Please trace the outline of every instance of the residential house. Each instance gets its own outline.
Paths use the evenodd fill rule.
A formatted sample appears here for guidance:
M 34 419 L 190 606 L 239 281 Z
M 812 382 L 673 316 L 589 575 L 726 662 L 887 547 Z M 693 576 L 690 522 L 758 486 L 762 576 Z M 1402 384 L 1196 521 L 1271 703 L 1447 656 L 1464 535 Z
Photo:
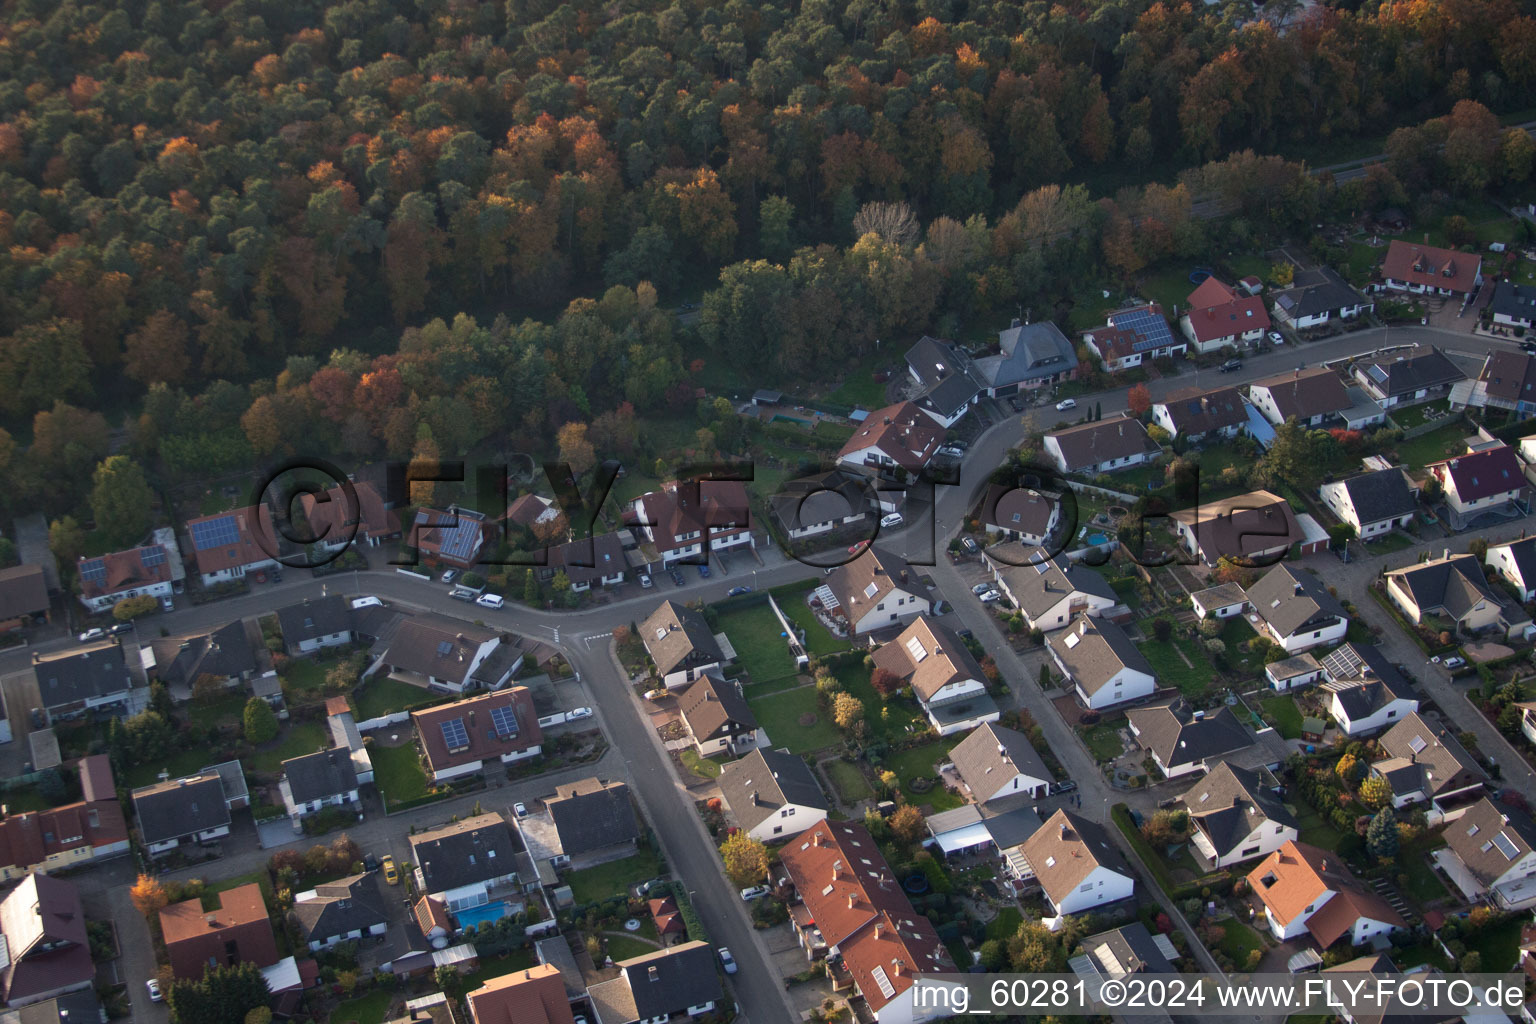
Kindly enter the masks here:
M 1380 268 L 1384 288 L 1416 294 L 1430 294 L 1461 297 L 1464 301 L 1476 293 L 1483 283 L 1480 256 L 1402 240 L 1392 240 Z
M 844 620 L 850 634 L 856 635 L 908 622 L 917 616 L 931 614 L 931 602 L 926 588 L 904 558 L 886 549 L 872 545 L 856 558 L 834 569 L 815 593 L 826 611 Z
M 1517 283 L 1507 280 L 1502 280 L 1497 283 L 1487 308 L 1495 324 L 1512 327 L 1529 329 L 1536 318 L 1536 287 Z
M 1128 729 L 1151 757 L 1166 779 L 1209 770 L 1218 759 L 1249 747 L 1253 742 L 1253 737 L 1228 707 L 1223 707 L 1211 713 L 1195 708 L 1181 696 L 1171 702 L 1132 710 L 1127 713 Z
M 1520 601 L 1526 604 L 1536 599 L 1536 535 L 1488 546 L 1483 563 L 1491 568 L 1518 591 Z
M 1111 841 L 1102 826 L 1064 810 L 1058 810 L 1027 840 L 1017 849 L 1020 867 L 1039 884 L 1056 916 L 1085 913 L 1131 898 L 1134 893 L 1134 876 L 1119 850 Z
M 1062 473 L 1092 476 L 1126 469 L 1152 461 L 1162 454 L 1162 448 L 1149 435 L 1139 420 L 1126 413 L 1108 419 L 1088 422 L 1044 434 L 1043 442 L 1045 453 Z
M 893 640 L 873 652 L 874 668 L 892 673 L 908 685 L 940 735 L 948 735 L 998 720 L 1000 711 L 988 694 L 984 674 L 976 659 L 949 627 L 926 616 L 920 616 Z
M 1303 428 L 1321 426 L 1349 409 L 1352 403 L 1344 383 L 1333 370 L 1322 366 L 1309 369 L 1299 369 L 1264 378 L 1249 385 L 1248 399 L 1269 422 L 1278 426 L 1294 417 Z
M 328 647 L 344 645 L 353 641 L 353 616 L 349 599 L 338 593 L 284 606 L 278 609 L 277 614 L 285 648 L 290 657 L 311 654 Z
M 1378 739 L 1382 756 L 1371 764 L 1370 773 L 1385 780 L 1392 789 L 1394 808 L 1399 809 L 1423 802 L 1431 803 L 1431 820 L 1436 822 L 1450 816 L 1483 794 L 1488 777 L 1476 760 L 1444 727 L 1431 726 L 1416 711 L 1409 713 Z
M 707 672 L 694 681 L 679 697 L 679 712 L 690 739 L 700 754 L 706 757 L 722 754 L 737 756 L 760 745 L 760 738 L 766 742 L 766 736 L 760 732 L 756 718 L 741 692 L 739 681 L 725 679 L 717 670 Z
M 1354 947 L 1407 926 L 1399 914 L 1380 896 L 1357 880 L 1339 855 L 1292 839 L 1266 858 L 1246 877 L 1265 908 L 1265 918 L 1274 937 L 1282 942 L 1310 935 L 1320 949 L 1327 949 L 1343 937 Z
M 1044 493 L 1028 487 L 1011 487 L 1005 484 L 991 484 L 983 501 L 981 520 L 989 536 L 999 536 L 1003 539 L 1016 540 L 1028 546 L 1044 546 L 1061 521 L 1061 500 L 1059 495 Z
M 1512 410 L 1523 419 L 1536 411 L 1536 356 L 1504 349 L 1490 350 L 1476 381 L 1453 388 L 1450 403 L 1452 407 L 1469 406 Z
M 429 566 L 444 566 L 468 571 L 479 564 L 481 551 L 491 530 L 483 513 L 451 504 L 447 509 L 417 508 L 407 543 L 416 549 L 420 558 Z
M 1209 389 L 1192 386 L 1174 391 L 1152 407 L 1153 422 L 1167 431 L 1173 438 L 1183 436 L 1186 442 L 1196 443 L 1210 439 L 1231 439 L 1244 430 L 1247 423 L 1247 409 L 1236 387 L 1225 386 Z
M 333 748 L 284 760 L 281 764 L 282 773 L 279 783 L 279 791 L 286 811 L 297 829 L 302 818 L 327 808 L 349 805 L 360 813 L 359 784 L 355 766 L 348 750 Z
M 929 919 L 916 912 L 870 834 L 855 822 L 822 820 L 780 850 L 780 862 L 801 900 L 790 912 L 800 943 L 812 961 L 824 956 L 841 962 L 831 970 L 835 984 L 850 984 L 862 995 L 874 1020 L 888 1024 L 910 1024 L 921 1017 L 914 1003 L 914 989 L 918 976 L 955 971 L 954 964 Z
M 787 481 L 769 501 L 774 517 L 790 539 L 798 540 L 826 533 L 865 521 L 868 515 L 870 493 L 867 478 L 834 469 L 820 474 Z
M 545 807 L 559 835 L 564 866 L 583 868 L 634 854 L 642 826 L 634 810 L 628 787 L 624 782 L 591 777 L 576 782 L 557 785 L 555 796 L 545 799 Z
M 281 549 L 270 509 L 265 503 L 192 519 L 186 523 L 196 563 L 204 585 L 209 587 L 238 580 L 250 572 L 277 564 Z
M 970 358 L 957 350 L 953 343 L 925 335 L 907 351 L 905 358 L 911 375 L 921 391 L 921 396 L 913 403 L 945 428 L 953 427 L 976 403 L 983 383 L 973 369 Z
M 1181 955 L 1166 934 L 1151 933 L 1145 925 L 1138 921 L 1084 938 L 1080 944 L 1082 953 L 1068 964 L 1078 975 L 1089 973 L 1097 977 L 1118 979 L 1133 974 L 1176 974 L 1174 963 Z
M 1451 625 L 1459 633 L 1469 635 L 1491 630 L 1507 638 L 1530 621 L 1521 608 L 1507 603 L 1487 582 L 1481 565 L 1475 556 L 1467 553 L 1451 555 L 1447 552 L 1440 558 L 1384 573 L 1387 595 L 1410 623 L 1423 624 L 1428 619 Z
M 784 750 L 756 748 L 742 758 L 724 765 L 718 780 L 722 796 L 739 828 L 760 841 L 770 842 L 795 836 L 825 818 L 829 810 L 829 803 L 810 768 L 803 759 Z
M 703 563 L 714 553 L 744 546 L 754 546 L 751 528 L 750 505 L 745 484 L 736 480 L 674 481 L 660 490 L 642 495 L 631 504 L 626 520 L 655 550 L 656 556 L 664 567 L 681 560 Z
M 1536 826 L 1526 814 L 1514 808 L 1501 807 L 1485 796 L 1470 808 L 1444 831 L 1446 846 L 1433 852 L 1432 857 L 1468 901 L 1486 901 L 1503 910 L 1523 910 L 1536 904 Z
M 99 711 L 126 718 L 143 711 L 148 702 L 148 687 L 136 682 L 128 666 L 122 645 L 113 637 L 113 641 L 75 652 L 45 658 L 34 651 L 32 666 L 42 704 L 52 720 L 80 718 L 90 712 Z
M 1312 654 L 1305 653 L 1300 655 L 1267 664 L 1265 668 L 1265 676 L 1274 690 L 1283 692 L 1314 684 L 1323 678 L 1324 672 L 1321 665 Z
M 12 1008 L 25 1006 L 91 987 L 95 974 L 86 927 L 86 919 L 78 891 L 73 883 L 41 874 L 28 874 L 0 903 L 0 935 L 6 958 L 0 968 L 0 1001 Z
M 669 600 L 662 602 L 640 626 L 641 637 L 655 668 L 655 674 L 669 690 L 684 687 L 713 669 L 718 669 L 725 660 L 720 644 L 709 628 L 701 613 L 687 606 Z
M 32 872 L 47 874 L 126 854 L 130 848 L 128 828 L 117 795 L 107 755 L 90 755 L 79 762 L 83 800 L 50 809 L 12 813 L 0 819 L 0 883 L 8 883 Z
M 1407 678 L 1375 646 L 1347 643 L 1323 659 L 1322 664 L 1329 712 L 1347 736 L 1368 734 L 1395 724 L 1408 714 L 1418 710 L 1418 700 Z
M 1057 668 L 1072 682 L 1079 700 L 1088 708 L 1098 710 L 1149 696 L 1156 690 L 1156 681 L 1149 662 L 1119 626 L 1081 613 L 1068 629 L 1047 635 L 1046 643 Z
M 148 651 L 151 662 L 145 666 L 171 689 L 173 696 L 185 698 L 199 678 L 209 677 L 229 687 L 251 682 L 265 675 L 275 676 L 268 652 L 259 643 L 259 627 L 242 619 L 228 623 L 209 633 L 184 639 L 172 637 L 153 640 L 140 647 L 141 660 Z M 257 643 L 252 642 L 251 632 L 256 633 Z
M 1054 385 L 1077 378 L 1078 362 L 1073 343 L 1050 321 L 1025 324 L 1015 320 L 1010 327 L 999 332 L 1000 354 L 975 360 L 975 369 L 983 384 L 988 397 L 999 398 Z
M 1247 590 L 1247 597 L 1263 624 L 1263 632 L 1290 656 L 1315 647 L 1333 644 L 1343 639 L 1350 622 L 1344 607 L 1315 573 L 1283 563 L 1271 569 Z
M 984 551 L 984 561 L 1001 591 L 1023 615 L 1029 628 L 1048 632 L 1066 627 L 1078 614 L 1098 616 L 1117 604 L 1119 599 L 1105 577 L 1090 567 L 1059 556 L 1049 558 L 1044 548 L 1032 548 L 1010 540 L 990 546 Z
M 89 1024 L 99 1024 L 107 1015 L 93 988 L 86 988 L 0 1012 L 0 1024 L 70 1024 L 83 1021 Z
M 12 567 L 0 569 L 0 630 L 7 631 L 48 620 L 51 605 L 45 575 L 39 565 L 20 565 Z
M 624 582 L 629 566 L 625 553 L 623 536 L 617 532 L 608 532 L 585 538 L 573 540 L 547 548 L 547 564 L 536 571 L 540 579 L 551 579 L 559 572 L 564 572 L 574 592 L 585 592 L 596 586 L 613 586 Z
M 107 613 L 120 602 L 129 598 L 143 596 L 160 598 L 173 594 L 173 560 L 178 559 L 180 554 L 157 543 L 90 558 L 80 557 L 77 563 L 77 573 L 80 583 L 80 602 L 92 613 Z
M 279 960 L 275 936 L 260 885 L 248 883 L 213 895 L 214 907 L 205 911 L 203 900 L 197 897 L 167 906 L 158 912 L 167 958 L 177 981 L 198 981 L 211 967 L 229 967 L 248 962 L 260 968 L 269 967 Z
M 1374 303 L 1364 298 L 1330 267 L 1322 266 L 1314 270 L 1296 270 L 1291 286 L 1274 294 L 1274 316 L 1279 321 L 1299 329 L 1313 327 L 1335 319 L 1353 319 L 1374 308 Z
M 1307 540 L 1307 535 L 1287 501 L 1270 491 L 1257 491 L 1174 512 L 1170 517 L 1186 548 L 1212 568 L 1224 557 L 1262 566 L 1275 563 L 1296 545 Z M 1303 544 L 1302 553 L 1313 553 Z
M 588 996 L 599 1020 L 604 1024 L 655 1024 L 677 1017 L 696 1018 L 711 1012 L 724 996 L 713 950 L 704 942 L 694 941 L 618 962 L 619 977 L 592 985 L 588 990 Z
M 1267 774 L 1219 762 L 1181 798 L 1189 813 L 1193 828 L 1192 841 L 1201 854 L 1219 870 L 1254 858 L 1268 855 L 1299 836 L 1299 822 L 1277 795 L 1275 779 Z
M 930 838 L 922 840 L 923 846 L 936 847 L 945 856 L 972 856 L 993 851 L 995 847 L 978 804 L 965 804 L 949 810 L 927 815 L 924 820 Z M 1038 829 L 1038 815 L 1035 825 Z
M 451 915 L 483 906 L 491 901 L 492 895 L 502 891 L 521 892 L 518 857 L 525 850 L 510 825 L 496 813 L 472 816 L 409 836 L 417 891 L 438 900 Z
M 531 492 L 519 496 L 510 503 L 502 517 L 503 522 L 509 523 L 516 527 L 532 530 L 536 527 L 545 527 L 550 533 L 557 529 L 554 525 L 561 517 L 563 513 L 559 505 L 553 499 Z
M 331 488 L 319 493 L 303 493 L 299 495 L 301 510 L 314 546 L 327 553 L 340 551 L 354 543 L 375 548 L 385 541 L 400 537 L 400 521 L 387 510 L 383 497 L 372 482 L 362 481 Z
M 207 843 L 230 834 L 231 817 L 222 777 L 217 771 L 206 770 L 194 776 L 168 780 L 133 790 L 131 795 L 142 841 L 152 857 L 168 853 L 184 843 Z
M 1225 619 L 1240 616 L 1249 608 L 1249 599 L 1247 594 L 1238 583 L 1225 583 L 1198 591 L 1190 595 L 1193 608 L 1198 618 L 1203 620 L 1208 618 Z
M 1514 514 L 1520 510 L 1517 501 L 1526 483 L 1523 467 L 1513 449 L 1501 443 L 1427 465 L 1426 469 L 1442 486 L 1444 502 L 1458 521 L 1490 512 Z
M 515 764 L 539 756 L 542 751 L 542 735 L 531 692 L 527 687 L 514 686 L 507 689 L 412 712 L 411 716 L 431 780 L 437 782 L 482 772 L 487 763 Z
M 910 476 L 916 476 L 932 459 L 943 442 L 945 427 L 909 401 L 872 411 L 838 452 L 837 464 L 853 469 L 873 469 L 884 472 L 899 470 Z
M 354 774 L 358 783 L 363 786 L 374 782 L 374 769 L 353 713 L 346 697 L 336 696 L 327 699 L 325 706 L 327 716 L 325 720 L 333 748 L 346 753 L 353 765 Z
M 1409 526 L 1418 509 L 1418 488 L 1401 468 L 1394 467 L 1366 472 L 1321 485 L 1319 493 L 1325 505 L 1343 522 L 1353 526 L 1360 538 L 1369 540 L 1393 529 Z
M 1084 332 L 1083 339 L 1105 370 L 1112 372 L 1141 365 L 1143 361 L 1182 355 L 1187 352 L 1188 347 L 1184 338 L 1173 334 L 1161 307 L 1155 304 L 1143 304 L 1107 313 L 1105 326 Z
M 376 872 L 365 872 L 331 881 L 295 895 L 291 913 L 308 948 L 313 952 L 330 948 L 342 942 L 359 940 L 365 937 L 381 938 L 387 933 L 389 917 Z
M 1213 275 L 1206 278 L 1188 297 L 1187 311 L 1180 317 L 1180 329 L 1200 353 L 1209 353 L 1230 346 L 1261 341 L 1270 327 L 1270 319 L 1262 298 L 1254 295 L 1241 295 Z
M 978 805 L 1024 793 L 1031 799 L 1043 798 L 1048 792 L 1054 776 L 1024 733 L 989 722 L 976 728 L 951 750 L 949 756 L 964 790 Z
M 1379 360 L 1361 360 L 1352 364 L 1351 372 L 1370 397 L 1386 409 L 1437 399 L 1446 395 L 1453 384 L 1466 379 L 1466 375 L 1439 348 L 1432 346 L 1427 351 L 1389 361 Z
M 422 614 L 403 619 L 387 642 L 382 641 L 375 648 L 376 661 L 368 673 L 382 670 L 398 679 L 441 692 L 461 693 L 467 690 L 482 689 L 497 690 L 508 682 L 523 660 L 522 651 L 496 631 L 457 619 L 431 614 Z
M 489 979 L 478 988 L 468 993 L 465 998 L 472 1024 L 573 1024 L 575 1020 L 560 969 L 551 963 L 538 965 Z

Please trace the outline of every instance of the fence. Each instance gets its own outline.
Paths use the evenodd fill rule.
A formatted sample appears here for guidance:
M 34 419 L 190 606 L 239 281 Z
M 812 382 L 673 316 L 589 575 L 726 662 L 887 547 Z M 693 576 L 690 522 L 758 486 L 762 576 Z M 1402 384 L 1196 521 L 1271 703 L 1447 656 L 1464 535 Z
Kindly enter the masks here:
M 410 711 L 401 711 L 355 723 L 359 732 L 368 732 L 404 723 L 410 720 Z
M 397 568 L 396 573 L 412 577 L 427 582 L 431 582 L 432 578 L 430 575 L 414 571 L 404 568 Z
M 1070 488 L 1076 491 L 1088 491 L 1126 502 L 1128 504 L 1134 504 L 1138 499 L 1136 495 L 1130 494 L 1072 480 L 1063 481 Z

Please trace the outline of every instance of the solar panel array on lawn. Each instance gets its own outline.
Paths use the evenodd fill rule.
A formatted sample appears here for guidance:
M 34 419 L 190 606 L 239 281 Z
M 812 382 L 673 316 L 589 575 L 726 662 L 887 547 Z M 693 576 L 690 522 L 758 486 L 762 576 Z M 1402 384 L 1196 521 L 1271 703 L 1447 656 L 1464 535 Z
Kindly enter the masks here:
M 194 546 L 197 550 L 201 551 L 235 544 L 239 542 L 239 529 L 233 513 L 215 518 L 189 524 Z

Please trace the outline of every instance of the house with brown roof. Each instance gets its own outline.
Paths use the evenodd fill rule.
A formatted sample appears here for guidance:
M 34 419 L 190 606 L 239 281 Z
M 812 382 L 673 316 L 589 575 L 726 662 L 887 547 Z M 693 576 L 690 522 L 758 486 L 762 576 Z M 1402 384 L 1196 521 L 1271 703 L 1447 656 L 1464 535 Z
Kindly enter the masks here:
M 1485 796 L 1449 825 L 1444 832 L 1446 846 L 1433 852 L 1432 857 L 1466 899 L 1475 902 L 1487 901 L 1504 910 L 1523 910 L 1536 904 L 1536 827 L 1527 814 L 1510 807 L 1502 807 Z
M 1006 484 L 994 483 L 989 488 L 983 501 L 981 519 L 988 534 L 1006 540 L 1017 540 L 1026 545 L 1044 546 L 1061 521 L 1061 495 L 1036 490 L 1028 487 L 1011 487 Z
M 845 622 L 849 633 L 855 635 L 908 622 L 917 616 L 931 614 L 931 602 L 927 588 L 904 558 L 886 549 L 871 545 L 855 559 L 836 568 L 814 592 L 825 610 Z
M 0 818 L 0 882 L 9 882 L 31 872 L 46 874 L 126 854 L 130 848 L 128 827 L 117 798 L 107 755 L 93 755 L 81 760 L 80 769 L 84 800 L 41 811 L 25 811 Z
M 472 1024 L 574 1024 L 574 1017 L 559 969 L 552 964 L 542 964 L 488 980 L 465 996 Z
M 1523 467 L 1513 448 L 1500 443 L 1483 446 L 1458 456 L 1429 464 L 1426 469 L 1442 486 L 1443 500 L 1454 516 L 1462 520 L 1486 513 L 1511 513 L 1526 484 Z
M 1106 316 L 1106 325 L 1083 332 L 1082 339 L 1106 371 L 1112 372 L 1139 366 L 1144 362 L 1186 353 L 1188 348 L 1184 338 L 1176 335 L 1170 330 L 1163 311 L 1157 304 L 1142 304 L 1108 312 Z
M 1084 423 L 1045 434 L 1043 440 L 1044 451 L 1061 472 L 1067 474 L 1077 473 L 1092 476 L 1131 468 L 1154 460 L 1162 454 L 1162 448 L 1149 435 L 1139 420 L 1125 412 L 1116 417 Z
M 511 764 L 529 760 L 542 753 L 542 736 L 530 689 L 514 685 L 507 689 L 412 712 L 411 716 L 430 776 L 436 782 L 478 773 L 489 763 Z
M 1010 541 L 988 546 L 983 555 L 984 563 L 1000 591 L 1023 616 L 1029 628 L 1048 632 L 1066 627 L 1078 614 L 1086 614 L 1097 617 L 1115 606 L 1119 600 L 1105 577 L 1090 567 L 1060 555 L 1049 558 L 1045 549 Z
M 327 552 L 341 551 L 355 542 L 374 548 L 387 540 L 400 537 L 401 531 L 398 519 L 387 511 L 382 496 L 371 482 L 364 481 L 331 488 L 318 494 L 300 493 L 301 511 L 316 546 Z
M 1312 572 L 1283 563 L 1270 569 L 1246 591 L 1247 599 L 1262 623 L 1262 631 L 1288 655 L 1295 655 L 1315 647 L 1333 644 L 1343 639 L 1350 621 L 1344 607 L 1317 575 Z
M 538 525 L 552 525 L 563 515 L 560 507 L 552 499 L 533 493 L 528 493 L 520 496 L 510 503 L 503 516 L 503 520 L 516 526 L 530 529 Z
M 1386 409 L 1437 399 L 1444 396 L 1455 383 L 1466 379 L 1466 374 L 1437 347 L 1431 345 L 1428 350 L 1393 359 L 1359 360 L 1351 365 L 1351 372 L 1370 397 Z
M 480 562 L 479 556 L 489 533 L 493 533 L 483 513 L 451 504 L 447 509 L 418 507 L 407 542 L 428 566 L 447 566 L 463 570 L 473 569 Z
M 281 549 L 271 510 L 265 503 L 188 520 L 186 524 L 197 566 L 205 587 L 240 579 L 249 572 L 277 564 Z
M 390 638 L 375 647 L 377 660 L 367 674 L 382 671 L 398 679 L 438 692 L 460 693 L 472 689 L 496 689 L 504 686 L 522 663 L 522 652 L 510 641 L 505 642 L 497 631 L 460 620 L 432 614 L 413 615 L 401 621 Z
M 247 962 L 267 968 L 279 960 L 274 932 L 260 887 L 253 882 L 219 893 L 213 897 L 215 905 L 205 912 L 201 898 L 194 898 L 162 908 L 158 914 L 168 959 L 177 980 L 195 981 L 201 979 L 207 968 L 232 966 Z
M 1370 773 L 1388 782 L 1393 793 L 1393 808 L 1399 809 L 1427 801 L 1431 806 L 1431 823 L 1451 815 L 1483 794 L 1488 777 L 1476 760 L 1447 729 L 1432 726 L 1415 711 L 1410 713 L 1379 738 L 1378 743 L 1383 756 L 1371 764 Z
M 1057 667 L 1072 683 L 1079 700 L 1088 708 L 1098 710 L 1150 696 L 1156 689 L 1156 681 L 1150 663 L 1120 627 L 1112 622 L 1081 614 L 1068 628 L 1048 635 L 1046 644 Z
M 773 516 L 790 539 L 797 540 L 826 533 L 862 522 L 867 518 L 871 499 L 874 495 L 867 477 L 835 469 L 785 482 L 769 500 Z
M 1064 810 L 1058 810 L 1030 837 L 1008 855 L 1009 870 L 1017 877 L 1037 883 L 1057 916 L 1085 913 L 1131 898 L 1135 887 L 1134 876 L 1121 853 L 1102 826 Z
M 899 471 L 913 477 L 929 464 L 942 443 L 945 427 L 909 401 L 872 411 L 838 453 L 837 461 L 841 465 L 851 469 L 889 473 Z
M 1288 501 L 1271 492 L 1262 490 L 1200 505 L 1173 513 L 1170 517 L 1185 547 L 1213 568 L 1222 557 L 1243 560 L 1262 566 L 1279 560 L 1295 545 L 1308 539 Z
M 662 602 L 640 625 L 641 638 L 654 665 L 657 676 L 668 690 L 684 687 L 712 669 L 718 669 L 725 660 L 720 644 L 701 614 L 696 610 L 670 600 Z
M 737 681 L 724 679 L 716 670 L 705 673 L 681 694 L 678 705 L 681 717 L 690 739 L 701 755 L 706 757 L 722 754 L 738 756 L 767 742 L 766 734 L 762 733 Z
M 1353 947 L 1406 927 L 1404 920 L 1384 899 L 1358 881 L 1338 854 L 1292 840 L 1266 858 L 1247 876 L 1249 884 L 1264 906 L 1266 921 L 1273 936 L 1282 943 L 1308 934 L 1323 950 L 1345 937 Z
M 756 545 L 752 535 L 750 504 L 745 483 L 733 480 L 693 480 L 667 483 L 660 491 L 649 492 L 635 499 L 626 514 L 626 522 L 653 547 L 664 567 L 687 558 L 690 564 L 705 562 L 711 553 Z
M 1342 380 L 1333 370 L 1321 366 L 1308 369 L 1298 369 L 1258 380 L 1249 385 L 1248 399 L 1269 422 L 1278 426 L 1294 417 L 1302 427 L 1320 426 L 1350 409 L 1353 403 Z
M 829 803 L 809 766 L 800 757 L 781 750 L 758 748 L 738 760 L 726 764 L 719 775 L 720 792 L 738 826 L 760 841 L 771 842 L 793 836 L 828 816 Z
M 811 961 L 825 957 L 840 957 L 841 972 L 864 998 L 876 1020 L 906 1022 L 914 1019 L 913 989 L 919 976 L 954 971 L 954 964 L 929 919 L 915 911 L 870 834 L 860 824 L 824 819 L 781 850 L 779 861 L 802 901 L 791 914 L 800 944 Z
M 596 586 L 613 586 L 624 582 L 629 567 L 621 534 L 611 531 L 550 546 L 547 550 L 547 564 L 535 570 L 541 580 L 553 578 L 557 572 L 564 571 L 574 592 L 585 592 Z
M 1242 295 L 1213 275 L 1208 277 L 1188 296 L 1186 312 L 1179 317 L 1180 329 L 1200 353 L 1210 353 L 1229 346 L 1260 341 L 1270 326 L 1270 319 L 1262 298 L 1255 295 Z
M 1477 378 L 1470 386 L 1464 384 L 1453 387 L 1449 402 L 1454 409 L 1465 406 L 1509 409 L 1524 417 L 1536 412 L 1536 356 L 1502 349 L 1490 351 Z
M 0 632 L 16 629 L 34 622 L 48 620 L 50 604 L 46 579 L 42 567 L 37 565 L 21 565 L 0 570 Z
M 80 583 L 80 601 L 90 612 L 101 613 L 109 611 L 120 601 L 137 596 L 165 597 L 173 592 L 173 560 L 179 560 L 180 555 L 156 543 L 91 558 L 80 557 L 77 563 L 77 573 Z
M 1480 256 L 1403 240 L 1391 240 L 1379 270 L 1384 287 L 1391 290 L 1419 294 L 1458 296 L 1465 299 L 1476 293 L 1483 283 Z
M 28 874 L 0 903 L 0 942 L 6 957 L 0 965 L 0 1001 L 12 1008 L 25 1006 L 90 987 L 95 975 L 82 903 L 76 887 L 70 882 L 41 874 Z
M 975 729 L 950 751 L 950 760 L 965 790 L 978 805 L 1020 794 L 1036 799 L 1046 795 L 1054 777 L 1024 733 L 988 722 Z
M 1213 712 L 1195 708 L 1182 696 L 1170 702 L 1130 710 L 1127 714 L 1128 727 L 1131 733 L 1148 753 L 1165 778 L 1174 778 L 1207 770 L 1224 757 L 1253 745 L 1254 739 L 1229 708 L 1223 707 Z
M 1230 439 L 1242 431 L 1247 423 L 1247 409 L 1237 388 L 1228 386 L 1206 389 L 1193 386 L 1174 391 L 1152 407 L 1153 422 L 1174 437 L 1182 436 L 1191 444 L 1210 437 Z
M 876 669 L 891 672 L 909 686 L 940 735 L 948 735 L 998 720 L 1000 711 L 987 692 L 985 677 L 976 659 L 949 627 L 926 616 L 919 616 L 894 640 L 876 649 L 872 655 Z

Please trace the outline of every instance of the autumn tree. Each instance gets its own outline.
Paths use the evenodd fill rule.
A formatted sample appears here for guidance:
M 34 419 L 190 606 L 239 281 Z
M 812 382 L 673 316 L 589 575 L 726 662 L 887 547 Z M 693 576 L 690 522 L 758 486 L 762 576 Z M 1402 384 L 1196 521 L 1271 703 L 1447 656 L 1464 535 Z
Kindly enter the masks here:
M 871 676 L 871 686 L 883 697 L 888 698 L 901 690 L 904 684 L 902 677 L 891 671 L 882 667 L 876 667 Z
M 1362 802 L 1368 807 L 1378 810 L 1391 802 L 1393 795 L 1390 783 L 1382 776 L 1373 774 L 1366 778 L 1360 785 L 1358 794 Z
M 721 857 L 727 874 L 735 885 L 742 888 L 762 882 L 767 877 L 769 866 L 769 856 L 765 845 L 743 830 L 736 830 L 720 846 Z
M 85 532 L 78 522 L 70 515 L 53 521 L 49 527 L 49 548 L 61 565 L 74 567 L 85 548 Z
M 1346 753 L 1339 758 L 1334 770 L 1339 779 L 1348 786 L 1353 787 L 1358 780 L 1363 769 L 1359 761 L 1353 754 Z
M 590 470 L 596 465 L 597 457 L 594 447 L 588 437 L 588 425 L 580 422 L 570 422 L 561 427 L 557 433 L 556 438 L 561 461 L 570 466 L 573 473 L 579 476 Z
M 169 904 L 169 898 L 162 883 L 153 876 L 140 873 L 130 891 L 130 899 L 136 909 L 147 918 L 152 919 L 163 908 Z
M 900 841 L 909 845 L 919 842 L 926 834 L 926 822 L 922 813 L 914 804 L 903 804 L 890 816 L 889 823 L 892 834 Z
M 98 465 L 94 473 L 90 502 L 97 529 L 114 548 L 123 548 L 141 541 L 148 530 L 153 496 L 142 469 L 136 462 L 124 455 L 113 455 Z
M 1145 383 L 1138 383 L 1129 389 L 1127 396 L 1127 409 L 1134 416 L 1141 417 L 1150 411 L 1152 403 L 1150 393 Z
M 848 730 L 864 718 L 866 710 L 862 701 L 848 693 L 838 693 L 833 699 L 832 706 L 834 723 L 841 729 Z
M 243 714 L 243 730 L 245 739 L 252 744 L 260 744 L 268 742 L 278 736 L 279 724 L 270 704 L 262 697 L 252 697 L 246 703 Z
M 158 607 L 158 600 L 152 595 L 138 595 L 120 600 L 114 605 L 112 613 L 114 618 L 121 622 L 127 622 L 155 611 Z
M 126 336 L 124 370 L 129 377 L 143 384 L 162 382 L 174 385 L 183 382 L 189 369 L 188 326 L 183 319 L 166 309 L 160 309 L 150 315 L 142 326 Z

